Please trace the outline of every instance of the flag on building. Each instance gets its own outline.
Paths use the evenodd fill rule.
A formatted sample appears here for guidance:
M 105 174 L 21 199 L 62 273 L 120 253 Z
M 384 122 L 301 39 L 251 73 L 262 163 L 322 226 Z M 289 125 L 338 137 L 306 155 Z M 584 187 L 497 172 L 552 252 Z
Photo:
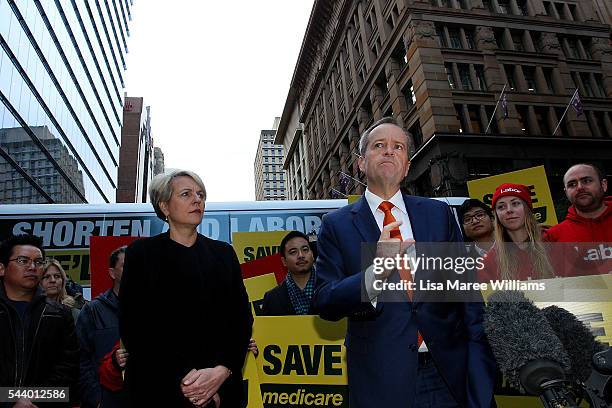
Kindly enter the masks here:
M 576 112 L 577 116 L 581 116 L 584 112 L 583 104 L 582 103 L 580 98 L 578 89 L 577 89 L 574 94 L 570 102 L 570 103 Z

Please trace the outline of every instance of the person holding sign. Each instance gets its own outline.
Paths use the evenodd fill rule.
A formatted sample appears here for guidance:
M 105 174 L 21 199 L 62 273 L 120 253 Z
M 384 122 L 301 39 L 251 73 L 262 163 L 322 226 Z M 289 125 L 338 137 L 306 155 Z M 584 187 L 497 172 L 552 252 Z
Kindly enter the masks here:
M 493 402 L 493 388 L 496 371 L 496 364 L 485 337 L 482 324 L 483 302 L 412 302 L 411 292 L 398 293 L 404 301 L 388 302 L 375 287 L 374 282 L 397 280 L 399 274 L 403 281 L 410 281 L 410 270 L 390 270 L 376 276 L 372 265 L 362 265 L 362 243 L 373 243 L 378 249 L 374 259 L 391 257 L 401 253 L 403 247 L 415 242 L 432 243 L 457 242 L 461 240 L 458 226 L 449 207 L 443 202 L 403 194 L 400 190 L 401 181 L 407 176 L 409 166 L 408 153 L 409 137 L 393 118 L 383 118 L 372 125 L 361 135 L 359 166 L 367 177 L 367 190 L 360 200 L 324 216 L 318 239 L 317 282 L 313 303 L 316 311 L 329 321 L 349 317 L 346 341 L 350 407 L 420 408 L 469 407 L 490 407 Z
M 169 231 L 156 236 L 135 241 L 127 248 L 119 296 L 120 304 L 120 334 L 129 356 L 126 367 L 126 385 L 132 406 L 205 407 L 232 407 L 241 406 L 243 388 L 241 372 L 250 339 L 253 319 L 237 256 L 229 244 L 208 238 L 198 233 L 197 229 L 202 220 L 205 206 L 206 190 L 199 176 L 189 171 L 176 170 L 156 176 L 150 184 L 150 198 L 157 216 L 168 223 Z
M 554 269 L 542 240 L 542 232 L 533 213 L 533 206 L 529 190 L 524 184 L 503 183 L 497 187 L 492 198 L 492 204 L 495 214 L 495 246 L 485 255 L 484 268 L 479 271 L 480 281 L 487 282 L 493 280 L 512 280 L 545 279 L 555 277 Z
M 282 240 L 280 244 L 281 261 L 288 271 L 287 276 L 279 286 L 265 293 L 262 308 L 262 316 L 270 316 L 301 315 L 311 314 L 311 304 L 315 281 L 315 275 L 313 271 L 314 257 L 307 236 L 300 231 L 290 231 Z

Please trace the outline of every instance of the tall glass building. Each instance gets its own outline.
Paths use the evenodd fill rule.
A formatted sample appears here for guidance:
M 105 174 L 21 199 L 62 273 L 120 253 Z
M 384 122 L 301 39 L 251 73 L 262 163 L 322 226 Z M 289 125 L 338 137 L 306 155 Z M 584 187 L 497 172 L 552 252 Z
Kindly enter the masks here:
M 115 202 L 123 110 L 124 75 L 132 0 L 91 0 L 87 1 L 67 0 L 0 0 L 0 204 L 39 203 Z

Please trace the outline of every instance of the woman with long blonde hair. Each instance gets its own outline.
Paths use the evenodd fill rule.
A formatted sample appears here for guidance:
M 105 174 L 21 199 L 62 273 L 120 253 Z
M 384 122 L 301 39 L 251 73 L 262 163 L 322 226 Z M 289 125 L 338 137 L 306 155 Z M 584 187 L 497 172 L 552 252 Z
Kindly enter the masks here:
M 542 233 L 533 212 L 533 206 L 529 190 L 525 185 L 506 183 L 497 187 L 493 196 L 492 205 L 495 216 L 495 227 L 494 234 L 496 245 L 487 255 L 485 262 L 485 267 L 481 272 L 481 280 L 520 280 L 553 278 L 555 274 L 545 247 L 542 240 Z
M 40 283 L 47 297 L 70 308 L 76 322 L 79 311 L 76 307 L 76 302 L 74 298 L 66 293 L 66 288 L 67 276 L 65 271 L 59 262 L 54 259 L 48 259 L 44 267 L 43 276 Z

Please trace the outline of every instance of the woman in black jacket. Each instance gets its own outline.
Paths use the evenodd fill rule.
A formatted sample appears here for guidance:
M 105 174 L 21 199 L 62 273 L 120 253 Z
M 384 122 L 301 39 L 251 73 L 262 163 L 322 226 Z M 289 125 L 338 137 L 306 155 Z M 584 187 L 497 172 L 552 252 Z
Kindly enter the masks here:
M 152 181 L 149 193 L 157 215 L 169 224 L 169 231 L 157 236 L 136 241 L 127 248 L 120 292 L 120 336 L 129 354 L 126 371 L 126 386 L 133 406 L 154 406 L 191 407 L 195 406 L 238 407 L 242 398 L 242 381 L 241 372 L 251 333 L 252 317 L 237 258 L 230 244 L 207 238 L 197 232 L 204 211 L 206 192 L 201 179 L 193 172 L 177 170 L 158 176 Z

